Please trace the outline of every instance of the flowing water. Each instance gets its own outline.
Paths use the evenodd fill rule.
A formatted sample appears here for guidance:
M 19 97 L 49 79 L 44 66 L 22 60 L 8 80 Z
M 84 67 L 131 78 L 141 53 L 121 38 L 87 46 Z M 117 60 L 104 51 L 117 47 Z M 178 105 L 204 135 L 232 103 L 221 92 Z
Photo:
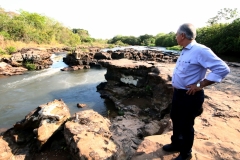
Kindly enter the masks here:
M 51 101 L 55 99 L 62 99 L 67 105 L 70 109 L 71 115 L 72 115 L 76 112 L 86 109 L 92 109 L 96 111 L 102 115 L 107 115 L 109 110 L 114 112 L 114 108 L 112 103 L 99 97 L 101 96 L 96 90 L 96 86 L 102 82 L 105 82 L 104 74 L 106 73 L 106 69 L 90 69 L 75 71 L 60 71 L 60 69 L 67 66 L 61 59 L 67 54 L 63 53 L 63 54 L 52 55 L 53 65 L 48 69 L 37 71 L 30 71 L 23 75 L 19 75 L 8 77 L 0 77 L 0 132 L 2 128 L 9 128 L 18 121 L 22 120 L 28 113 L 40 105 Z M 153 49 L 155 50 L 168 51 L 163 47 L 152 47 L 150 48 L 142 46 L 132 46 L 130 47 L 118 47 L 111 49 L 103 49 L 103 51 L 112 50 L 119 50 L 127 48 L 133 48 L 137 50 Z M 77 108 L 77 103 L 84 103 L 88 105 L 88 107 L 81 109 Z
M 43 70 L 37 71 L 30 71 L 23 75 L 19 75 L 8 77 L 0 78 L 0 128 L 9 128 L 18 121 L 22 120 L 28 113 L 40 105 L 51 101 L 55 99 L 62 99 L 67 105 L 70 109 L 71 115 L 72 115 L 76 112 L 86 109 L 92 109 L 105 116 L 108 109 L 107 108 L 107 102 L 102 99 L 99 94 L 96 90 L 96 86 L 101 83 L 105 81 L 104 74 L 106 73 L 106 69 L 89 69 L 74 71 L 60 71 L 61 67 L 62 68 L 68 65 L 61 61 L 65 54 L 58 54 L 57 56 L 53 54 L 52 58 L 54 62 L 51 68 Z M 84 103 L 88 105 L 88 107 L 81 109 L 77 107 L 77 103 Z

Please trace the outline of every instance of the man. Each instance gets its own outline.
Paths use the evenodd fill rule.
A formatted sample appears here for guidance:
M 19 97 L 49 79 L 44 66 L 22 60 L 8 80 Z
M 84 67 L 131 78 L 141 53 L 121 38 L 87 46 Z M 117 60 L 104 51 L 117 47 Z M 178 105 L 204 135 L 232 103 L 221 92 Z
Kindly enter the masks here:
M 195 41 L 196 35 L 196 29 L 192 24 L 186 23 L 180 26 L 176 34 L 176 39 L 178 44 L 183 47 L 180 57 L 179 57 L 174 70 L 172 78 L 172 85 L 174 89 L 173 97 L 172 102 L 172 107 L 170 115 L 172 121 L 173 127 L 173 134 L 171 137 L 171 144 L 163 145 L 163 150 L 168 152 L 179 151 L 180 153 L 175 160 L 187 160 L 192 158 L 191 151 L 193 145 L 194 137 L 194 119 L 201 114 L 202 109 L 202 105 L 204 101 L 204 93 L 203 88 L 216 82 L 220 82 L 230 71 L 229 67 L 227 66 L 225 62 L 215 55 L 212 50 L 205 46 L 200 44 Z M 205 76 L 208 68 L 211 72 Z

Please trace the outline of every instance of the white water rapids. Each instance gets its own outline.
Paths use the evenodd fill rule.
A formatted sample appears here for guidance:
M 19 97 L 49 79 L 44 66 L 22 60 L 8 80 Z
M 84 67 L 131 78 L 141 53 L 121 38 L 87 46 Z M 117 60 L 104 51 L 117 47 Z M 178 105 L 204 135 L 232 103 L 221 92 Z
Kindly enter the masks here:
M 8 77 L 4 78 L 0 78 L 0 128 L 9 128 L 18 121 L 22 120 L 28 113 L 40 105 L 46 103 L 55 99 L 61 99 L 67 104 L 70 109 L 71 114 L 74 114 L 75 112 L 84 110 L 77 108 L 77 103 L 85 103 L 89 106 L 85 109 L 92 109 L 104 115 L 107 111 L 106 104 L 104 103 L 104 99 L 100 99 L 100 94 L 96 90 L 96 86 L 101 83 L 105 81 L 104 74 L 106 73 L 106 69 L 90 69 L 75 71 L 60 71 L 60 69 L 67 66 L 63 61 L 62 63 L 62 58 L 65 54 L 52 55 L 53 64 L 50 68 L 38 71 L 30 71 L 25 74 Z

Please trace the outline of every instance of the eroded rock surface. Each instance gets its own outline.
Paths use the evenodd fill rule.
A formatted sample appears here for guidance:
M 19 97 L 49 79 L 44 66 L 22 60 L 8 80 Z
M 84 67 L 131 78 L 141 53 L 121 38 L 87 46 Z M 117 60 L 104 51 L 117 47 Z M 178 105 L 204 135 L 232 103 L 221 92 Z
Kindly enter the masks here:
M 107 72 L 105 75 L 107 82 L 101 84 L 97 87 L 102 97 L 111 99 L 115 104 L 117 108 L 121 109 L 125 105 L 131 104 L 131 101 L 136 102 L 138 98 L 140 102 L 136 105 L 141 108 L 147 110 L 151 112 L 153 110 L 157 112 L 157 116 L 161 117 L 162 111 L 168 108 L 171 101 L 172 92 L 171 81 L 171 76 L 174 64 L 161 63 L 151 62 L 138 62 L 130 60 L 124 59 L 118 60 L 102 60 L 98 62 L 102 65 L 107 68 Z
M 35 152 L 39 151 L 42 147 L 48 140 L 52 136 L 57 132 L 62 129 L 65 122 L 70 116 L 69 110 L 65 103 L 61 100 L 55 100 L 45 104 L 41 105 L 34 110 L 29 113 L 22 121 L 16 123 L 13 128 L 11 128 L 2 134 L 2 140 L 6 142 L 10 148 L 11 153 L 13 154 L 16 159 L 26 159 L 31 157 Z M 1 151 L 0 155 L 10 155 L 9 150 L 6 145 L 5 149 Z
M 0 155 L 0 160 L 6 160 L 13 159 L 14 155 L 12 154 L 11 149 L 8 145 L 8 144 L 4 139 L 3 141 L 2 137 L 0 137 L 0 152 L 1 150 Z
M 18 63 L 27 62 L 35 64 L 37 70 L 42 69 L 49 68 L 52 63 L 53 63 L 51 59 L 50 60 L 51 54 L 47 50 L 38 48 L 24 48 L 18 51 L 19 52 L 12 53 L 12 55 L 10 59 L 10 64 L 14 64 Z
M 22 67 L 13 67 L 10 65 L 4 62 L 0 62 L 0 75 L 12 76 L 13 75 L 20 75 L 27 71 L 27 69 Z
M 0 153 L 2 157 L 9 157 L 17 159 L 28 159 L 32 155 L 31 148 L 36 147 L 40 149 L 54 133 L 60 129 L 62 125 L 66 121 L 64 128 L 64 136 L 72 159 L 107 159 L 128 160 L 126 159 L 140 160 L 145 159 L 168 160 L 172 159 L 178 155 L 177 153 L 167 153 L 162 150 L 162 146 L 170 142 L 170 138 L 172 131 L 171 121 L 169 115 L 172 94 L 171 79 L 172 72 L 175 65 L 174 63 L 160 63 L 152 61 L 140 62 L 124 59 L 119 60 L 104 60 L 98 61 L 108 69 L 106 76 L 107 82 L 100 84 L 97 88 L 103 98 L 107 98 L 113 101 L 121 116 L 110 117 L 108 119 L 91 110 L 87 110 L 76 113 L 71 119 L 67 106 L 61 100 L 56 100 L 40 106 L 28 114 L 25 119 L 4 133 L 0 142 L 3 148 Z M 226 159 L 233 160 L 240 159 L 240 143 L 239 139 L 240 135 L 239 124 L 240 111 L 239 107 L 240 103 L 240 72 L 238 63 L 228 63 L 231 69 L 231 73 L 220 83 L 205 88 L 204 113 L 195 119 L 195 139 L 193 149 L 193 160 L 219 160 Z
M 0 61 L 0 75 L 4 75 L 9 76 L 23 74 L 28 70 L 26 66 L 28 64 L 34 65 L 34 68 L 37 70 L 49 68 L 52 64 L 53 63 L 50 57 L 51 57 L 51 51 L 60 51 L 56 49 L 51 49 L 33 48 L 22 48 L 22 49 L 17 51 L 17 52 L 12 53 L 10 58 L 1 58 Z
M 128 48 L 117 50 L 110 50 L 104 51 L 99 48 L 92 49 L 90 48 L 87 53 L 87 51 L 83 51 L 82 49 L 78 48 L 71 54 L 68 54 L 63 60 L 63 61 L 70 66 L 63 69 L 61 70 L 66 71 L 78 70 L 84 68 L 88 68 L 85 66 L 95 66 L 99 67 L 99 65 L 98 61 L 103 59 L 108 60 L 112 60 L 127 59 L 137 61 L 146 61 L 165 62 L 167 63 L 172 62 L 176 62 L 177 58 L 178 58 L 178 54 L 170 51 L 168 52 L 156 50 L 156 48 L 152 47 L 154 48 L 147 48 L 143 50 L 139 50 L 132 48 Z M 129 78 L 132 82 L 131 77 L 126 77 L 124 78 Z
M 120 118 L 118 117 L 112 120 L 113 131 L 118 133 L 121 144 L 129 147 L 127 154 L 127 158 L 136 160 L 141 159 L 160 159 L 168 160 L 172 159 L 178 155 L 177 153 L 167 153 L 161 150 L 163 145 L 170 143 L 170 138 L 172 131 L 171 121 L 169 117 L 169 107 L 171 104 L 171 97 L 172 93 L 171 80 L 172 70 L 175 64 L 159 63 L 152 63 L 153 67 L 146 77 L 146 83 L 144 83 L 143 88 L 132 83 L 127 83 L 127 81 L 121 81 L 122 73 L 126 73 L 124 69 L 128 68 L 129 70 L 127 76 L 131 76 L 134 77 L 134 62 L 130 65 L 128 60 L 120 61 L 109 61 L 103 60 L 102 63 L 113 73 L 115 67 L 115 74 L 106 75 L 108 81 L 98 86 L 99 91 L 103 97 L 108 98 L 114 101 L 117 107 L 125 112 L 125 115 Z M 214 160 L 229 159 L 233 160 L 240 159 L 240 142 L 237 137 L 240 137 L 239 124 L 240 111 L 238 106 L 240 105 L 240 71 L 237 63 L 228 63 L 231 69 L 231 72 L 221 83 L 212 85 L 205 88 L 205 94 L 204 111 L 202 115 L 196 118 L 195 123 L 195 139 L 193 149 L 193 159 L 209 159 Z M 127 109 L 129 104 L 135 104 L 136 107 L 141 109 L 136 113 Z M 136 135 L 142 135 L 143 140 L 142 142 L 140 137 L 138 143 L 134 143 L 132 139 L 136 142 Z M 142 96 L 138 93 L 143 93 L 145 87 L 145 94 L 147 90 L 152 94 L 146 94 Z M 135 149 L 137 151 L 131 156 Z M 160 117 L 165 119 L 160 120 L 158 118 Z M 125 132 L 132 133 L 130 134 L 125 134 Z M 135 124 L 136 128 L 131 126 Z M 134 134 L 134 130 L 138 132 Z M 154 126 L 154 128 L 150 129 L 149 128 Z M 136 68 L 140 69 L 137 65 Z M 145 99 L 142 101 L 139 99 Z M 127 118 L 131 115 L 131 118 Z M 144 105 L 143 103 L 147 101 Z M 132 117 L 137 117 L 136 119 Z
M 103 117 L 96 112 L 92 110 L 86 110 L 81 112 L 77 112 L 74 117 L 65 124 L 64 134 L 66 141 L 66 142 L 69 147 L 72 157 L 77 160 L 87 159 L 91 160 L 92 159 L 114 159 L 115 156 L 117 156 L 117 145 L 112 141 L 111 137 L 112 135 L 109 129 L 110 125 L 110 121 L 107 119 Z
M 240 87 L 239 78 L 240 73 L 239 68 L 231 67 L 231 72 L 221 83 L 206 87 L 205 89 L 205 101 L 203 105 L 204 111 L 202 115 L 196 118 L 195 123 L 195 138 L 193 148 L 193 160 L 205 159 L 208 160 L 217 160 L 226 159 L 233 160 L 240 159 L 240 142 L 238 137 L 240 137 L 240 132 L 239 128 L 240 120 L 240 111 L 238 106 L 240 105 Z M 136 153 L 135 152 L 134 160 L 141 159 L 149 159 L 170 160 L 178 155 L 177 153 L 171 154 L 165 152 L 161 149 L 163 145 L 170 143 L 170 137 L 172 133 L 171 127 L 167 127 L 162 135 L 157 135 L 153 136 L 145 137 L 143 142 L 139 146 Z

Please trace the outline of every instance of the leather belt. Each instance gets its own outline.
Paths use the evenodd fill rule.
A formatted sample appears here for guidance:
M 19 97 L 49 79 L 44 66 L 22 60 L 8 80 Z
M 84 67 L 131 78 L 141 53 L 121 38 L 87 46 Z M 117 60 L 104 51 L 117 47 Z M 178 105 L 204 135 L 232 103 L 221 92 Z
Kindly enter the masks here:
M 189 90 L 184 89 L 180 89 L 174 88 L 175 91 L 180 92 L 187 92 Z

